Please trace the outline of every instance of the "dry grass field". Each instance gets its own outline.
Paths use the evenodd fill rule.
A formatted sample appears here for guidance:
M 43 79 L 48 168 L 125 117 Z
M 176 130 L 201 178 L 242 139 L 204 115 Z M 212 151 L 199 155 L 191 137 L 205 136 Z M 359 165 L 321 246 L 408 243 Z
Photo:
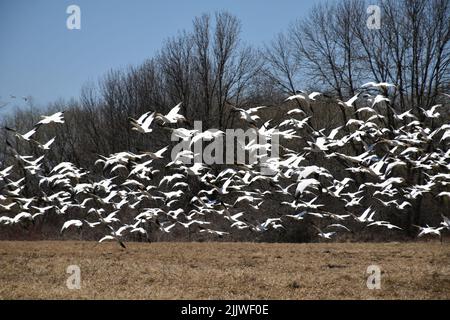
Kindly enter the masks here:
M 450 247 L 448 243 L 442 245 L 438 243 L 305 244 L 210 243 L 128 243 L 128 250 L 123 250 L 115 243 L 73 242 L 0 242 L 0 299 L 235 299 L 450 299 Z M 374 264 L 380 266 L 382 271 L 381 290 L 370 290 L 366 288 L 367 267 Z M 79 265 L 81 269 L 81 290 L 69 290 L 66 286 L 66 280 L 70 275 L 65 272 L 68 265 Z

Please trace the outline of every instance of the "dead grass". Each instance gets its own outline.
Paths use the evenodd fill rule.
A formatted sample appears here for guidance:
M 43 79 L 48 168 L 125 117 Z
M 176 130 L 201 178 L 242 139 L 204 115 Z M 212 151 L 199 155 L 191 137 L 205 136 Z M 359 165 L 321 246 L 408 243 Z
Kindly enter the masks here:
M 450 248 L 448 244 L 431 243 L 315 244 L 202 243 L 128 243 L 128 250 L 123 250 L 115 243 L 100 244 L 92 242 L 0 242 L 0 299 L 229 299 L 450 299 Z M 367 268 L 371 264 L 379 265 L 382 270 L 381 290 L 368 290 L 366 286 Z M 67 265 L 80 265 L 82 282 L 80 290 L 70 290 L 66 287 Z

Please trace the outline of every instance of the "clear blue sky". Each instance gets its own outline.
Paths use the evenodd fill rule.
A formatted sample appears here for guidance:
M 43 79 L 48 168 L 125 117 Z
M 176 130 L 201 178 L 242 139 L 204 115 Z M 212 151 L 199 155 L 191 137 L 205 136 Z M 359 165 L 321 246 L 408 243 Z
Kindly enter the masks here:
M 166 38 L 177 34 L 179 30 L 191 28 L 193 18 L 204 13 L 213 13 L 218 10 L 226 10 L 240 18 L 242 22 L 242 38 L 249 44 L 260 45 L 271 40 L 275 34 L 286 29 L 289 23 L 304 15 L 318 0 L 181 0 L 127 0 L 0 0 L 0 103 L 9 101 L 8 110 L 15 105 L 23 105 L 24 101 L 10 99 L 10 93 L 19 97 L 31 95 L 37 104 L 41 106 L 61 98 L 68 99 L 79 96 L 81 86 L 88 81 L 96 81 L 110 69 L 119 68 L 129 65 L 137 65 L 156 53 Z M 65 9 L 72 4 L 77 4 L 81 9 L 81 30 L 67 30 L 66 25 L 67 14 Z

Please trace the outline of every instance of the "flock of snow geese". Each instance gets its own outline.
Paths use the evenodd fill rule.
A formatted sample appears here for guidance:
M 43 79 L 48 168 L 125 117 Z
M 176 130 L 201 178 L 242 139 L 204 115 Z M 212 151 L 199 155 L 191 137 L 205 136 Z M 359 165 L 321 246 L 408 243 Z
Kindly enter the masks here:
M 264 163 L 228 165 L 214 172 L 211 167 L 202 163 L 185 164 L 181 159 L 194 159 L 194 152 L 182 149 L 169 163 L 168 146 L 156 151 L 122 152 L 99 157 L 94 165 L 102 167 L 103 177 L 94 182 L 89 172 L 69 162 L 62 162 L 45 171 L 42 165 L 47 152 L 57 137 L 45 142 L 35 141 L 35 134 L 41 127 L 65 123 L 64 111 L 43 117 L 31 130 L 23 134 L 12 128 L 5 127 L 16 139 L 36 145 L 43 154 L 38 157 L 20 155 L 7 140 L 7 147 L 17 160 L 13 165 L 0 167 L 0 228 L 19 225 L 25 227 L 51 213 L 64 217 L 61 233 L 74 229 L 97 228 L 101 233 L 100 243 L 106 240 L 116 241 L 123 247 L 130 235 L 137 235 L 143 239 L 149 239 L 150 230 L 170 233 L 177 228 L 220 236 L 239 230 L 247 230 L 260 233 L 275 229 L 285 230 L 285 222 L 310 223 L 317 231 L 317 236 L 326 239 L 333 239 L 337 232 L 351 232 L 350 222 L 370 228 L 402 229 L 386 219 L 385 210 L 407 216 L 417 200 L 426 195 L 445 204 L 441 211 L 442 220 L 438 226 L 417 226 L 418 236 L 438 235 L 450 229 L 448 214 L 450 154 L 448 147 L 450 136 L 450 124 L 446 123 L 432 131 L 427 125 L 442 115 L 438 111 L 444 105 L 437 105 L 427 110 L 421 109 L 422 122 L 409 110 L 398 115 L 389 105 L 389 99 L 379 92 L 393 85 L 386 83 L 369 83 L 364 85 L 362 91 L 347 101 L 336 101 L 353 115 L 343 126 L 318 130 L 312 127 L 310 118 L 299 108 L 288 111 L 284 120 L 278 125 L 271 127 L 270 120 L 262 125 L 257 114 L 262 107 L 232 110 L 269 142 L 278 133 L 283 142 L 306 138 L 307 146 L 295 151 L 279 144 L 283 154 Z M 200 132 L 180 127 L 185 120 L 178 105 L 167 114 L 150 111 L 135 119 L 129 118 L 131 128 L 139 134 L 151 136 L 153 131 L 162 127 L 181 139 L 190 141 L 190 146 L 198 140 L 211 141 L 225 133 L 220 130 Z M 335 160 L 346 166 L 337 179 L 327 168 L 312 164 L 310 160 L 313 155 L 330 162 Z M 24 196 L 24 187 L 31 178 L 38 180 L 39 192 L 31 197 Z M 301 92 L 286 99 L 312 102 L 322 94 Z M 248 151 L 260 148 L 270 149 L 271 145 L 251 141 L 241 147 Z M 395 122 L 395 127 L 387 127 L 381 108 L 389 108 Z M 424 178 L 420 183 L 410 184 L 405 172 L 420 173 Z M 358 156 L 344 153 L 351 144 L 358 146 L 362 152 Z M 280 214 L 266 210 L 272 207 L 276 206 L 290 213 Z M 276 174 L 270 175 L 262 174 L 262 166 L 268 166 Z M 20 167 L 25 176 L 15 177 L 14 166 Z M 250 220 L 248 212 L 265 217 Z M 361 93 L 368 89 L 375 90 L 376 94 Z M 157 162 L 165 162 L 159 165 L 160 170 L 155 169 Z M 122 212 L 128 212 L 126 220 Z M 272 206 L 265 206 L 266 200 Z

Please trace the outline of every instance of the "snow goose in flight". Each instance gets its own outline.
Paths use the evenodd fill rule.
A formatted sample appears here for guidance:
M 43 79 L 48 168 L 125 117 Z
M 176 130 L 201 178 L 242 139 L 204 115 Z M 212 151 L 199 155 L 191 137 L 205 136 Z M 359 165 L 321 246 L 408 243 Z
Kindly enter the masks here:
M 21 212 L 14 216 L 13 220 L 12 218 L 12 222 L 13 224 L 17 224 L 22 223 L 22 222 L 27 220 L 33 222 L 33 215 L 28 212 Z
M 198 232 L 203 233 L 207 232 L 206 233 L 214 234 L 220 237 L 222 237 L 224 235 L 229 234 L 228 232 L 220 231 L 209 229 L 202 229 Z
M 374 108 L 375 106 L 376 105 L 382 102 L 388 102 L 389 104 L 390 100 L 390 99 L 382 95 L 377 95 L 372 101 L 372 103 L 371 107 Z
M 397 120 L 402 121 L 407 118 L 413 119 L 417 119 L 416 118 L 411 112 L 411 109 L 407 111 L 400 114 L 396 114 L 394 111 L 393 118 Z
M 333 231 L 331 232 L 326 232 L 326 233 L 321 230 L 321 229 L 314 225 L 313 226 L 318 232 L 318 236 L 319 236 L 325 239 L 330 240 L 331 240 L 332 236 L 336 234 L 337 233 Z
M 371 207 L 368 207 L 360 216 L 356 216 L 353 214 L 351 214 L 355 219 L 356 220 L 363 223 L 366 222 L 374 222 L 373 217 L 376 213 L 376 211 L 374 209 L 373 212 Z
M 289 97 L 287 97 L 285 101 L 289 101 L 297 99 L 304 100 L 309 102 L 310 100 L 315 102 L 316 98 L 322 94 L 319 92 L 312 92 L 309 94 L 308 94 L 305 92 L 301 91 L 297 91 L 297 92 L 301 92 Z
M 167 115 L 163 115 L 160 113 L 156 113 L 155 118 L 161 120 L 163 123 L 163 125 L 168 124 L 175 124 L 179 122 L 179 121 L 183 122 L 187 121 L 185 117 L 183 115 L 179 114 L 181 107 L 182 103 L 178 103 L 175 107 L 171 109 Z
M 248 123 L 256 126 L 257 122 L 260 118 L 258 115 L 253 115 L 251 111 L 254 108 L 246 110 L 241 108 L 233 107 L 232 110 L 232 112 L 239 112 L 240 118 Z
M 440 192 L 437 196 L 438 197 L 446 197 L 450 199 L 450 192 L 448 192 L 442 191 L 444 192 Z
M 43 150 L 50 150 L 50 146 L 54 143 L 56 137 L 53 137 L 53 138 L 49 140 L 49 141 L 44 144 L 42 144 L 39 142 L 35 140 L 31 140 L 34 142 L 35 142 L 38 147 L 39 148 Z
M 219 138 L 221 136 L 225 135 L 225 133 L 223 131 L 214 129 L 210 129 L 200 133 L 196 133 L 193 137 L 190 142 L 190 147 L 198 141 L 200 140 L 209 141 Z
M 41 116 L 42 120 L 37 123 L 37 126 L 44 125 L 52 123 L 58 123 L 63 124 L 64 122 L 64 111 L 62 112 L 58 112 L 49 116 Z
M 433 106 L 428 110 L 426 110 L 422 108 L 420 108 L 425 116 L 428 118 L 438 118 L 440 117 L 440 113 L 435 111 L 437 110 L 436 109 L 443 106 L 442 104 L 438 104 Z
M 82 227 L 83 223 L 81 220 L 77 220 L 76 219 L 72 220 L 69 220 L 64 223 L 61 229 L 60 233 L 62 234 L 64 231 L 73 226 L 73 227 L 80 228 Z
M 306 113 L 302 110 L 298 108 L 294 108 L 296 109 L 292 109 L 287 112 L 287 115 L 301 114 L 306 115 Z
M 416 227 L 420 230 L 418 237 L 421 237 L 428 234 L 434 235 L 441 236 L 441 235 L 440 231 L 445 228 L 443 227 L 434 228 L 427 225 L 426 227 L 416 226 L 418 225 L 412 225 Z
M 314 187 L 321 184 L 320 183 L 318 180 L 317 180 L 313 178 L 309 179 L 300 180 L 297 185 L 295 193 L 295 197 L 297 197 L 302 194 L 305 190 L 307 188 L 311 186 Z
M 349 232 L 351 232 L 351 230 L 347 227 L 341 224 L 337 223 L 333 224 L 331 224 L 326 227 L 327 228 L 340 228 L 345 230 Z
M 395 88 L 396 86 L 396 85 L 385 82 L 375 83 L 377 82 L 369 82 L 362 85 L 361 88 L 384 88 L 382 89 L 391 88 L 389 87 Z
M 13 167 L 13 165 L 10 166 L 6 168 L 1 171 L 0 172 L 0 180 L 2 180 L 8 176 L 9 176 L 11 171 Z
M 450 218 L 447 217 L 441 214 L 441 215 L 443 219 L 443 221 L 441 223 L 442 226 L 447 229 L 450 230 Z
M 7 211 L 7 212 L 11 211 L 13 206 L 17 205 L 17 202 L 11 202 L 10 204 L 6 205 L 0 204 L 0 209 L 3 211 Z
M 36 128 L 34 128 L 28 132 L 24 134 L 23 135 L 17 132 L 17 130 L 10 128 L 6 126 L 4 128 L 9 131 L 13 132 L 15 136 L 25 141 L 30 141 L 31 138 L 36 132 L 37 131 Z
M 286 215 L 286 217 L 288 217 L 292 218 L 296 220 L 303 220 L 305 215 L 308 212 L 304 211 L 302 211 L 298 213 L 293 215 Z
M 152 112 L 147 112 L 142 115 L 138 120 L 136 120 L 130 117 L 129 120 L 132 126 L 132 130 L 140 132 L 145 134 L 146 133 L 150 133 L 154 130 L 150 128 L 150 126 L 155 118 L 155 112 L 151 113 Z
M 155 152 L 143 151 L 142 150 L 140 151 L 141 153 L 149 156 L 154 160 L 158 159 L 162 159 L 165 157 L 161 156 L 168 150 L 168 147 L 167 146 Z
M 367 227 L 372 226 L 380 226 L 388 228 L 389 230 L 394 229 L 402 230 L 403 229 L 386 221 L 375 221 L 367 225 Z
M 117 241 L 122 248 L 126 249 L 126 247 L 124 243 L 116 236 L 112 235 L 106 235 L 100 239 L 99 242 L 100 243 L 101 243 L 108 240 L 113 240 Z
M 354 102 L 358 99 L 360 93 L 358 93 L 355 95 L 347 101 L 346 102 L 339 100 L 338 99 L 338 104 L 345 107 L 353 107 Z

